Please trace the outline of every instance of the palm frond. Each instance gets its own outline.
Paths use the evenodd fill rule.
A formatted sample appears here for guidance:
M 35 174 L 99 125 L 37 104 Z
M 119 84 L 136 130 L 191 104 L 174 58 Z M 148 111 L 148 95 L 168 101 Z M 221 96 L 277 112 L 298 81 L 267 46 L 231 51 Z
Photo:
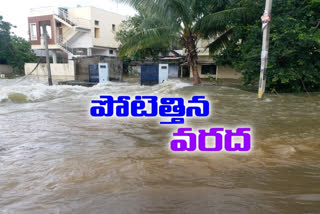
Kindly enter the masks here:
M 188 26 L 192 24 L 192 17 L 190 16 L 191 10 L 190 3 L 192 3 L 192 1 L 188 0 L 167 0 L 165 11 L 166 9 L 167 13 L 171 13 L 170 17 L 171 15 L 172 19 L 174 16 L 181 19 L 185 26 Z
M 194 31 L 196 32 L 200 32 L 205 39 L 206 39 L 214 35 L 216 35 L 225 32 L 228 27 L 232 22 L 234 20 L 242 16 L 242 15 L 246 9 L 247 8 L 241 8 L 237 8 L 227 9 L 225 10 L 210 14 L 200 19 L 194 26 Z
M 132 37 L 124 44 L 123 43 L 120 49 L 120 56 L 124 56 L 132 53 L 139 50 L 149 48 L 153 46 L 162 47 L 168 47 L 174 39 L 175 38 L 177 33 L 170 27 L 165 27 L 161 26 L 163 27 L 157 27 L 143 30 L 139 32 L 138 32 Z
M 118 2 L 124 3 L 129 5 L 131 6 L 138 11 L 144 11 L 150 14 L 156 14 L 157 16 L 167 20 L 167 21 L 176 22 L 179 20 L 185 24 L 183 25 L 189 26 L 191 25 L 193 20 L 191 15 L 193 11 L 192 5 L 196 4 L 196 0 L 115 0 Z
M 209 50 L 210 54 L 212 55 L 216 53 L 222 49 L 226 47 L 227 44 L 229 44 L 232 34 L 233 33 L 232 28 L 230 28 L 220 35 L 212 42 L 206 47 L 210 49 Z

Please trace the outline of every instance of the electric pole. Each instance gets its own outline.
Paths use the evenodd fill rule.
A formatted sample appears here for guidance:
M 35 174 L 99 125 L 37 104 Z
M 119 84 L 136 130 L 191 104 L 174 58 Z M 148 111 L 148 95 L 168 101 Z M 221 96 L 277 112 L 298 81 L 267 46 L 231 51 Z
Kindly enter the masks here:
M 53 85 L 52 80 L 50 64 L 49 52 L 48 47 L 48 34 L 46 29 L 46 25 L 45 24 L 41 27 L 43 27 L 44 45 L 45 46 L 46 60 L 46 64 L 48 76 L 48 85 L 51 86 Z
M 263 99 L 265 91 L 266 84 L 266 80 L 268 61 L 269 42 L 270 32 L 271 13 L 272 9 L 272 0 L 266 0 L 265 9 L 263 16 L 261 18 L 262 23 L 263 39 L 262 45 L 261 60 L 261 64 L 260 77 L 259 86 L 258 97 L 259 99 Z

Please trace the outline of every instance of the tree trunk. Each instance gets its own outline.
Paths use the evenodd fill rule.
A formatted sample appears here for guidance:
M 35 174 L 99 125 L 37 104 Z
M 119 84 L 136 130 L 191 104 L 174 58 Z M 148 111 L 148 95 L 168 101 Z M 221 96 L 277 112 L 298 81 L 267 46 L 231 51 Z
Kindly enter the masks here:
M 198 55 L 196 45 L 197 37 L 195 34 L 189 33 L 185 33 L 184 38 L 184 44 L 186 48 L 187 52 L 187 61 L 189 68 L 193 69 L 192 70 L 193 76 L 193 84 L 196 85 L 200 84 L 201 83 L 200 78 L 198 71 L 197 61 L 198 57 Z
M 198 67 L 196 63 L 192 68 L 193 78 L 193 84 L 196 85 L 200 84 L 201 83 L 198 71 Z

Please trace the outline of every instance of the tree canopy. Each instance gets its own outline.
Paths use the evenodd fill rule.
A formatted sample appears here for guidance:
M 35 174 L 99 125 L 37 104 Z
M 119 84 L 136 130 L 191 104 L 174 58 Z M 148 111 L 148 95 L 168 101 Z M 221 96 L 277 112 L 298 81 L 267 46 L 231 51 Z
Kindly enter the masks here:
M 11 33 L 11 30 L 13 26 L 8 22 L 4 21 L 2 16 L 0 16 L 0 64 L 7 64 L 12 66 L 18 74 L 23 74 L 24 64 L 24 63 L 29 62 L 34 62 L 36 61 L 36 57 L 34 53 L 32 52 L 31 47 L 28 41 Z
M 270 47 L 266 89 L 269 91 L 288 92 L 316 91 L 320 89 L 320 31 L 319 27 L 320 15 L 320 0 L 287 0 L 283 1 L 273 1 L 273 6 L 270 39 Z M 213 46 L 211 50 L 218 64 L 231 64 L 235 69 L 243 74 L 243 82 L 245 85 L 257 83 L 259 79 L 260 67 L 261 43 L 262 38 L 260 17 L 264 9 L 264 1 L 246 0 L 242 0 L 241 3 L 250 9 L 246 16 L 246 20 L 234 20 L 232 27 L 232 34 L 223 50 L 217 51 Z
M 116 40 L 120 42 L 120 48 L 122 57 L 126 61 L 142 61 L 147 58 L 152 58 L 153 60 L 157 60 L 160 53 L 169 51 L 173 46 L 167 42 L 161 43 L 163 42 L 156 43 L 149 46 L 144 46 L 140 48 L 135 48 L 138 50 L 132 51 L 125 49 L 124 44 L 127 44 L 132 39 L 138 35 L 142 31 L 146 28 L 150 26 L 157 26 L 161 24 L 158 19 L 154 18 L 148 18 L 144 11 L 140 11 L 137 15 L 129 18 L 129 19 L 122 22 L 120 30 L 116 33 Z
M 175 41 L 181 43 L 186 50 L 186 59 L 188 64 L 192 69 L 194 80 L 194 84 L 199 84 L 200 80 L 197 68 L 197 61 L 198 57 L 197 42 L 202 38 L 207 39 L 226 32 L 229 28 L 230 20 L 240 14 L 243 9 L 236 6 L 238 5 L 231 0 L 118 0 L 127 3 L 134 7 L 138 11 L 144 11 L 141 28 L 136 29 L 135 34 L 122 44 L 121 51 L 121 55 L 127 55 L 143 49 L 168 45 Z M 229 5 L 235 5 L 231 8 Z

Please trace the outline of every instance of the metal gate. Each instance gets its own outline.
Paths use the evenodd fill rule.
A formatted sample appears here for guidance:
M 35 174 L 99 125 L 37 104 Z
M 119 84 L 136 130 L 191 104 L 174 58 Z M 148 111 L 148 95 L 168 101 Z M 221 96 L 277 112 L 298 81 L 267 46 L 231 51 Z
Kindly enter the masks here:
M 98 83 L 99 83 L 99 74 L 98 65 L 89 65 L 89 82 Z
M 144 65 L 142 66 L 141 67 L 141 85 L 154 85 L 159 84 L 159 66 L 157 65 Z

